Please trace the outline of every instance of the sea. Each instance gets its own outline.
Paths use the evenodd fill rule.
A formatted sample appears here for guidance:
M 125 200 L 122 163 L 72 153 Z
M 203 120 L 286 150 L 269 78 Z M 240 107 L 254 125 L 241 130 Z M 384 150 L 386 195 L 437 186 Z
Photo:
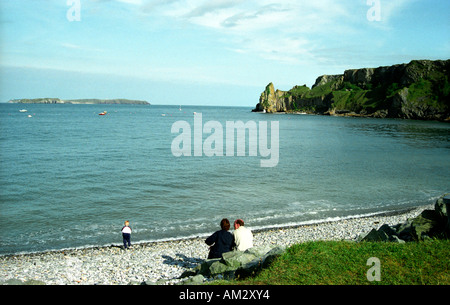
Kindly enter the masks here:
M 443 122 L 288 114 L 252 113 L 250 107 L 187 106 L 181 105 L 82 105 L 60 104 L 13 104 L 1 103 L 0 111 L 0 255 L 122 244 L 121 230 L 125 220 L 129 220 L 132 228 L 132 244 L 209 235 L 218 230 L 222 217 L 232 221 L 240 217 L 252 230 L 315 223 L 399 211 L 432 203 L 441 195 L 450 191 L 450 124 Z M 238 131 L 234 139 L 235 153 L 225 154 L 232 138 L 227 139 L 227 122 L 255 123 L 259 133 L 257 138 L 247 130 L 245 134 L 246 154 L 238 153 Z M 260 143 L 266 135 L 267 147 L 277 148 L 278 162 L 272 166 L 261 166 L 261 160 L 270 159 L 258 145 L 256 155 L 249 152 L 250 143 Z M 194 153 L 194 145 L 206 143 L 224 154 Z M 193 151 L 180 156 L 174 152 L 174 147 Z M 196 130 L 195 119 L 200 113 L 202 128 Z M 267 135 L 261 126 L 260 122 L 267 122 Z M 212 134 L 216 140 L 223 136 L 223 141 L 210 142 Z M 185 129 L 173 128 L 181 124 Z M 278 134 L 273 130 L 276 122 Z M 216 129 L 204 128 L 214 125 Z

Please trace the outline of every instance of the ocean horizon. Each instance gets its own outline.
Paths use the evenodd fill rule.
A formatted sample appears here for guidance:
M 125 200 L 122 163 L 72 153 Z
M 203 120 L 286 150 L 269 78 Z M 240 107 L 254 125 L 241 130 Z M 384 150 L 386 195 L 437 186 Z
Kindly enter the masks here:
M 216 232 L 223 217 L 232 221 L 241 217 L 252 230 L 297 225 L 365 216 L 408 209 L 433 203 L 440 196 L 450 190 L 450 124 L 442 122 L 287 114 L 267 114 L 251 112 L 252 107 L 161 105 L 121 105 L 9 104 L 1 103 L 0 108 L 0 220 L 5 233 L 0 239 L 0 255 L 121 244 L 121 229 L 124 221 L 129 220 L 133 230 L 132 243 L 138 243 L 204 236 Z M 233 142 L 234 152 L 227 154 L 227 122 L 255 123 L 258 138 L 246 131 L 244 155 L 239 154 L 238 131 Z M 191 154 L 176 156 L 173 147 L 180 130 L 172 131 L 179 122 L 191 127 Z M 210 155 L 204 148 L 212 132 L 204 131 L 209 122 L 216 127 L 214 152 L 224 151 L 222 155 Z M 278 145 L 277 162 L 268 167 L 261 166 L 261 161 L 275 156 L 274 144 Z M 195 129 L 195 121 L 201 113 L 201 129 Z M 201 154 L 195 154 L 195 144 L 203 144 Z M 261 122 L 267 122 L 267 140 L 261 126 Z M 275 144 L 275 133 L 269 134 L 277 124 L 279 128 Z M 263 155 L 262 148 L 269 149 L 271 156 Z M 254 143 L 256 148 L 255 154 L 250 153 Z

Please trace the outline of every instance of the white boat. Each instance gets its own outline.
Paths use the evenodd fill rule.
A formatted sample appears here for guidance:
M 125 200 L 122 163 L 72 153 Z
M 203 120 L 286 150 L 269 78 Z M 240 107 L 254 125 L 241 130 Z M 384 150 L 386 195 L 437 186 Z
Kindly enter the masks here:
M 27 110 L 26 109 L 23 109 L 19 110 L 19 112 L 27 112 Z

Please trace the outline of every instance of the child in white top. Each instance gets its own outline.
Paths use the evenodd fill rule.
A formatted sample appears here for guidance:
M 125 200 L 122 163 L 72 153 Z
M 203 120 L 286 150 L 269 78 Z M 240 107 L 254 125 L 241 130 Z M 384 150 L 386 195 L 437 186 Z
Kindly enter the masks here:
M 129 249 L 130 246 L 131 248 L 131 231 L 132 231 L 129 225 L 129 220 L 125 221 L 124 226 L 121 231 L 122 233 L 123 239 L 124 249 L 127 249 L 127 244 Z

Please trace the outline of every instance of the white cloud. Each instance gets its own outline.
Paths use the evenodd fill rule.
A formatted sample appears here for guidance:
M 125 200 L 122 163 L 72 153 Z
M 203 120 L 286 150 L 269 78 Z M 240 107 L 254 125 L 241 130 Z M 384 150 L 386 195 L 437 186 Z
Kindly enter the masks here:
M 379 13 L 380 20 L 376 21 L 369 22 L 370 26 L 378 29 L 384 31 L 388 31 L 392 30 L 392 21 L 402 15 L 406 9 L 418 0 L 389 0 L 391 1 L 383 0 L 378 0 L 380 9 Z M 374 6 L 376 5 L 375 2 L 371 3 L 368 0 L 367 5 L 370 3 Z
M 146 16 L 153 23 L 149 29 L 154 30 L 159 27 L 154 25 L 180 24 L 184 28 L 199 30 L 200 36 L 206 33 L 205 37 L 214 37 L 223 49 L 239 54 L 238 59 L 259 58 L 276 63 L 285 64 L 285 68 L 291 65 L 300 65 L 304 66 L 319 65 L 328 67 L 332 65 L 347 65 L 355 60 L 365 61 L 370 56 L 373 45 L 366 29 L 385 31 L 388 26 L 386 20 L 390 20 L 400 13 L 412 0 L 381 0 L 382 22 L 369 22 L 365 17 L 370 8 L 366 0 L 352 1 L 323 0 L 319 1 L 299 0 L 286 0 L 282 1 L 270 0 L 113 0 L 125 3 L 136 5 L 143 20 Z M 169 71 L 155 71 L 176 78 L 177 72 Z M 205 67 L 205 71 L 198 71 L 197 79 L 207 74 L 209 70 Z M 151 23 L 142 23 L 147 26 Z
M 207 14 L 210 14 L 224 10 L 237 8 L 236 7 L 245 1 L 241 0 L 216 0 L 214 1 L 205 1 L 201 4 L 197 6 L 194 6 L 193 9 L 188 12 L 184 17 L 190 18 L 203 16 Z
M 143 3 L 143 1 L 141 0 L 118 0 L 116 1 L 129 4 L 138 5 L 142 5 Z
M 234 43 L 240 47 L 238 48 L 231 49 L 232 51 L 243 54 L 255 54 L 264 59 L 271 60 L 287 64 L 295 64 L 304 63 L 313 60 L 314 56 L 311 51 L 312 46 L 310 41 L 302 38 L 284 37 L 274 39 L 273 37 L 269 36 L 265 38 L 261 37 L 250 38 L 248 37 L 243 41 Z
M 406 7 L 407 6 L 418 0 L 391 0 L 389 1 L 382 1 L 380 2 L 381 12 L 381 20 L 384 22 L 388 22 L 396 15 L 400 14 Z
M 160 3 L 159 7 L 167 16 L 208 29 L 219 32 L 222 40 L 229 44 L 229 49 L 242 54 L 249 54 L 276 61 L 291 63 L 298 63 L 313 59 L 316 36 L 338 34 L 344 31 L 348 33 L 356 30 L 348 27 L 355 18 L 355 5 L 332 0 L 314 1 L 307 1 L 291 0 L 274 2 L 269 0 L 218 0 L 214 1 L 178 0 L 164 6 Z M 363 9 L 367 6 L 363 2 Z M 156 4 L 154 0 L 149 3 Z

